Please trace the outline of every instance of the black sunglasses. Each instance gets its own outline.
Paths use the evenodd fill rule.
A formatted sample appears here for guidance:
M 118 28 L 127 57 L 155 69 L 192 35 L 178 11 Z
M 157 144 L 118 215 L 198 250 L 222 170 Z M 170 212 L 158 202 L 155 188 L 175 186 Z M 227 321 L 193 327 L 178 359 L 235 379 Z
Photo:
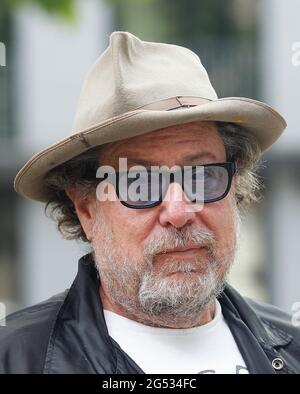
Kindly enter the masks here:
M 159 205 L 165 198 L 170 183 L 176 182 L 180 183 L 184 192 L 192 203 L 212 203 L 223 199 L 229 192 L 232 182 L 233 175 L 236 173 L 236 166 L 233 156 L 226 162 L 182 167 L 174 171 L 161 169 L 157 170 L 150 169 L 136 170 L 130 170 L 122 172 L 116 172 L 116 184 L 114 185 L 118 199 L 124 206 L 134 209 L 141 209 L 150 208 Z M 107 176 L 98 179 L 99 183 L 107 179 Z

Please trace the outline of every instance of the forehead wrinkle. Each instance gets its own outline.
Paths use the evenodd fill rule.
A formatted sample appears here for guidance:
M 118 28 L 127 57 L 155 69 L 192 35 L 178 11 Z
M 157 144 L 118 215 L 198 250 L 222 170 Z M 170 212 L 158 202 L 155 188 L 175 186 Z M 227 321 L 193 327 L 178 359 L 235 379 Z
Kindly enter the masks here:
M 110 156 L 127 157 L 129 153 L 132 156 L 136 155 L 143 154 L 146 148 L 149 152 L 153 152 L 157 148 L 161 148 L 162 144 L 162 140 L 169 140 L 171 136 L 165 136 L 163 137 L 159 137 L 159 140 L 156 141 L 149 139 L 149 141 L 144 141 L 141 145 L 141 150 L 137 149 L 134 145 L 133 147 L 129 145 L 126 149 L 122 151 L 123 145 L 127 146 L 127 141 L 123 141 L 117 145 L 113 145 L 109 153 Z M 182 139 L 182 138 L 178 139 L 174 139 L 171 143 L 175 145 L 194 144 L 198 142 L 202 145 L 207 145 L 201 139 L 197 138 L 196 134 L 194 137 Z M 207 155 L 212 155 L 212 153 L 206 152 Z M 150 142 L 149 146 L 146 145 Z M 167 145 L 170 146 L 170 144 Z M 201 154 L 203 153 L 198 153 Z
M 223 160 L 218 159 L 216 155 L 210 152 L 195 152 L 197 153 L 185 155 L 177 160 L 175 161 L 173 165 L 177 165 L 186 166 L 198 164 L 205 164 L 218 162 Z M 143 166 L 147 168 L 151 166 L 156 166 L 169 165 L 163 160 L 153 160 L 142 157 L 136 156 L 138 157 L 126 157 L 128 166 L 135 165 L 139 165 Z M 120 155 L 121 158 L 126 156 Z
M 133 137 L 122 140 L 116 141 L 106 144 L 107 148 L 104 150 L 103 154 L 111 159 L 116 160 L 120 157 L 125 157 L 142 154 L 145 152 L 145 148 L 147 148 L 149 152 L 153 151 L 160 147 L 166 141 L 172 140 L 172 144 L 178 146 L 179 142 L 181 145 L 199 142 L 199 143 L 206 145 L 205 136 L 201 132 L 203 131 L 205 135 L 208 132 L 212 132 L 215 137 L 222 139 L 216 127 L 215 122 L 195 122 L 193 123 L 179 125 L 153 131 Z M 193 133 L 193 134 L 189 136 L 182 134 L 186 131 Z M 136 146 L 141 147 L 141 152 Z

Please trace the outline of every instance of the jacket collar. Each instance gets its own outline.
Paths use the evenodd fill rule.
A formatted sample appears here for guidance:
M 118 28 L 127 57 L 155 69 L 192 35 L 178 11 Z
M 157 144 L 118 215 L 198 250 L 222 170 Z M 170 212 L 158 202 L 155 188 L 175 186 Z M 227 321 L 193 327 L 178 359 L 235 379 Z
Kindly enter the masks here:
M 293 340 L 292 336 L 281 330 L 262 318 L 256 313 L 254 308 L 235 290 L 231 286 L 227 285 L 219 300 L 222 306 L 222 311 L 226 321 L 235 339 L 237 345 L 248 367 L 249 373 L 256 374 L 295 373 L 283 360 L 281 356 L 281 348 L 285 347 Z M 281 369 L 275 372 L 275 364 L 279 359 L 282 364 Z
M 99 287 L 99 279 L 98 274 L 93 262 L 91 255 L 85 255 L 79 261 L 77 275 L 58 313 L 51 333 L 46 356 L 44 370 L 46 374 L 64 373 L 107 374 L 123 373 L 129 368 L 135 368 L 130 366 L 130 360 L 124 359 L 124 353 L 114 341 L 109 336 L 98 291 Z
M 256 338 L 257 340 L 263 348 L 269 350 L 272 348 L 283 347 L 289 344 L 293 339 L 292 335 L 290 335 L 264 320 L 259 317 L 244 297 L 243 297 L 233 288 L 228 283 L 220 299 L 220 302 L 238 318 L 242 320 L 247 326 Z

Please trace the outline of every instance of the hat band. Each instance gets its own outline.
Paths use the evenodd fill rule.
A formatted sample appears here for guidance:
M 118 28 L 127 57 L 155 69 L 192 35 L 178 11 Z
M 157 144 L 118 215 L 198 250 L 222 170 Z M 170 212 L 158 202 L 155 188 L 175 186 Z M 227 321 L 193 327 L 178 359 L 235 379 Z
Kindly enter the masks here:
M 136 108 L 136 109 L 157 110 L 162 110 L 167 111 L 176 109 L 181 108 L 192 107 L 210 102 L 211 100 L 199 97 L 183 96 L 175 96 L 177 97 L 173 97 L 155 102 Z

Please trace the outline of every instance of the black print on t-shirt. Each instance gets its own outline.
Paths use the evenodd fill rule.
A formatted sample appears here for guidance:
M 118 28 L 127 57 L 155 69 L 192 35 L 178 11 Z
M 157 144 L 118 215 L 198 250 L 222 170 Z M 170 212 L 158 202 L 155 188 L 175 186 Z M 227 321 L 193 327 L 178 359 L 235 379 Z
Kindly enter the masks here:
M 236 365 L 235 375 L 236 374 L 243 374 L 248 373 L 248 369 L 244 366 Z M 206 370 L 204 370 L 197 373 L 199 374 L 214 374 L 217 372 L 213 369 L 208 369 Z

